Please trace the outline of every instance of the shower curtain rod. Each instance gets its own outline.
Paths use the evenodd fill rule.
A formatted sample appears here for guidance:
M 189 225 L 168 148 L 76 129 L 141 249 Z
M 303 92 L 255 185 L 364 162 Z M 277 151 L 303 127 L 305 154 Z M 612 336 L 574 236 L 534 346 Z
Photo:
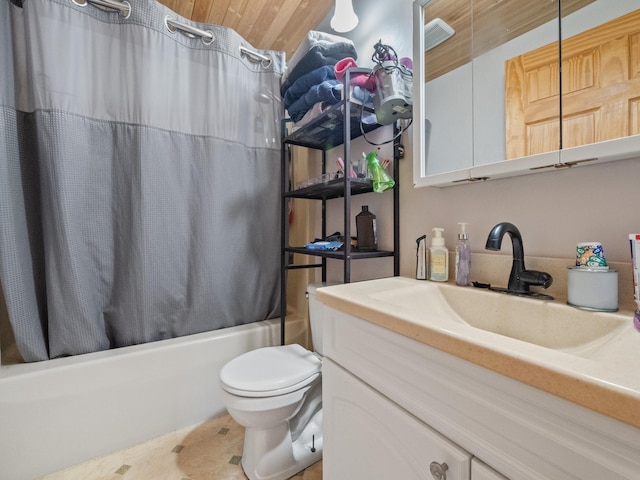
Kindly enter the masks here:
M 165 27 L 173 34 L 177 29 L 182 33 L 192 38 L 200 37 L 206 45 L 211 44 L 215 39 L 213 32 L 209 30 L 203 30 L 176 20 L 167 15 L 164 19 Z M 72 0 L 76 4 L 80 6 L 85 6 L 89 3 L 99 8 L 118 11 L 121 16 L 125 18 L 129 17 L 131 13 L 131 5 L 126 0 L 121 2 L 114 0 L 86 0 L 82 3 Z M 272 58 L 241 46 L 239 48 L 241 56 L 246 56 L 253 61 L 262 63 L 263 68 L 269 67 Z
M 253 57 L 249 59 L 258 62 L 262 62 L 263 66 L 267 67 L 271 62 L 271 58 L 248 49 L 242 46 L 239 47 L 241 55 L 246 55 L 249 57 Z
M 203 30 L 178 21 L 167 15 L 164 19 L 166 28 L 173 34 L 177 29 L 182 33 L 192 38 L 200 37 L 205 45 L 210 45 L 215 39 L 213 32 L 209 30 Z
M 122 17 L 126 18 L 130 17 L 131 10 L 131 5 L 126 0 L 121 2 L 114 0 L 86 0 L 83 2 L 72 0 L 76 5 L 81 6 L 85 6 L 89 3 L 100 8 L 108 10 L 114 10 L 119 12 Z

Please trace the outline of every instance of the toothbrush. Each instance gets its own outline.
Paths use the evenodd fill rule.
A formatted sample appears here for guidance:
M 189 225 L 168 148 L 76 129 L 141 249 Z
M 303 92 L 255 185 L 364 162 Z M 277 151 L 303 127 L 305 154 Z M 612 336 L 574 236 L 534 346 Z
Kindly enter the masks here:
M 337 162 L 338 166 L 341 167 L 345 172 L 344 166 L 344 162 L 342 158 L 340 157 L 338 157 Z M 349 176 L 353 178 L 357 176 L 352 166 L 350 164 L 350 167 Z

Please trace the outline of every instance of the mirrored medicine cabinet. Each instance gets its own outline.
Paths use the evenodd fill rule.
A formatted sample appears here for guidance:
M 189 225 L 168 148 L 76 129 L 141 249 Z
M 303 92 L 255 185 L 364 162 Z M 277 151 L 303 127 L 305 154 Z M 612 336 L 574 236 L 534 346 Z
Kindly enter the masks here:
M 640 10 L 637 0 L 557 0 L 538 2 L 527 0 L 414 0 L 414 84 L 414 186 L 447 186 L 640 156 Z

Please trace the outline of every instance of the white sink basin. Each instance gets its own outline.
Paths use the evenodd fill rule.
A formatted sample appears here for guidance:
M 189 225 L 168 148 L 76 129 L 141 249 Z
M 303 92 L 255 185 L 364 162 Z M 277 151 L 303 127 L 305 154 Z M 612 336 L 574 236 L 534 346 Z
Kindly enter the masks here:
M 513 296 L 487 290 L 398 277 L 380 279 L 320 288 L 317 296 L 324 305 L 341 313 L 349 314 L 457 357 L 640 428 L 640 354 L 640 334 L 632 325 L 632 312 L 602 313 L 579 310 L 558 301 L 549 301 Z
M 468 326 L 548 348 L 587 357 L 628 325 L 628 320 L 625 316 L 584 311 L 559 303 L 509 295 L 481 289 L 429 282 L 420 282 L 394 289 L 374 293 L 370 296 L 376 300 L 391 304 L 397 309 L 416 311 L 445 328 L 463 324 Z

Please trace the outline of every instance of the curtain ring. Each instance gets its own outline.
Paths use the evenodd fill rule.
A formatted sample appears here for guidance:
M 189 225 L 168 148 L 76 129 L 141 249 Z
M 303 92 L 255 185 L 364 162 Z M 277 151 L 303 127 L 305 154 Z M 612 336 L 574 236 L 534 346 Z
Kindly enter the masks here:
M 126 14 L 127 15 L 123 14 L 123 10 L 120 10 L 119 12 L 122 18 L 127 19 L 130 17 L 132 10 L 131 4 L 126 0 L 123 0 L 122 3 L 128 7 L 128 9 Z
M 214 35 L 213 31 L 209 30 L 206 30 L 206 33 L 209 33 L 211 36 L 211 38 L 207 39 L 206 37 L 202 37 L 202 41 L 204 45 L 211 45 L 216 39 L 215 35 Z
M 166 28 L 169 32 L 173 34 L 176 33 L 177 29 L 177 28 L 170 24 L 169 21 L 171 19 L 170 15 L 166 15 L 164 18 L 164 24 Z
M 120 9 L 120 14 L 124 19 L 128 19 L 130 17 L 132 10 L 131 4 L 126 0 L 123 0 L 122 3 L 128 6 L 128 10 L 126 14 L 127 15 L 123 15 L 123 11 L 121 10 Z

